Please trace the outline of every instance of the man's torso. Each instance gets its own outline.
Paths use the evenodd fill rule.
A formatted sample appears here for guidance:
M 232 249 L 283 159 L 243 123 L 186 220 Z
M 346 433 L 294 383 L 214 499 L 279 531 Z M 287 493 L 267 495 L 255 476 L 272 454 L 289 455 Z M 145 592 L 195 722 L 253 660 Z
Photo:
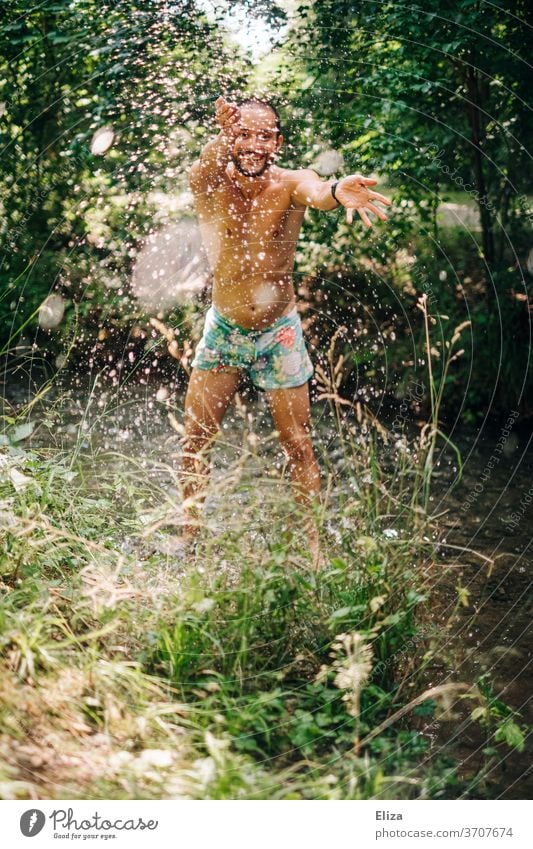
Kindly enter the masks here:
M 205 246 L 213 273 L 213 302 L 217 310 L 230 320 L 244 328 L 260 329 L 269 325 L 291 309 L 295 302 L 292 275 L 296 245 L 306 207 L 295 205 L 291 199 L 292 187 L 297 179 L 298 173 L 272 166 L 269 183 L 253 200 L 246 199 L 229 173 L 219 185 L 194 198 Z

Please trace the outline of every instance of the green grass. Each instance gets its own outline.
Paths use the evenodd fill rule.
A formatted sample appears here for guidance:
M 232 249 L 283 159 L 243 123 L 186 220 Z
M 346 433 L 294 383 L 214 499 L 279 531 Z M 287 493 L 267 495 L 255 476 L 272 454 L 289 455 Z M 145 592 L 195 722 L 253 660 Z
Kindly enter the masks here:
M 439 692 L 424 694 L 420 674 L 439 650 L 438 632 L 419 625 L 436 575 L 427 521 L 412 491 L 421 478 L 409 447 L 401 443 L 394 456 L 379 449 L 374 429 L 337 420 L 338 434 L 320 451 L 326 495 L 316 516 L 325 555 L 323 568 L 315 573 L 305 543 L 304 516 L 298 515 L 282 473 L 263 467 L 247 431 L 237 437 L 246 450 L 222 444 L 217 455 L 225 460 L 212 479 L 205 526 L 196 552 L 184 560 L 173 554 L 174 530 L 168 526 L 180 512 L 174 472 L 158 458 L 153 478 L 125 456 L 83 456 L 79 451 L 23 450 L 19 443 L 3 446 L 0 461 L 0 576 L 4 587 L 0 621 L 2 711 L 0 715 L 0 794 L 6 798 L 340 798 L 437 798 L 460 795 L 466 788 L 447 756 L 429 752 L 429 741 L 413 717 L 424 714 L 425 722 L 439 709 Z M 519 730 L 511 715 L 488 708 L 479 716 L 485 723 L 496 713 L 507 724 L 498 745 L 517 745 Z M 480 792 L 474 781 L 468 793 Z
M 184 556 L 175 543 L 182 505 L 175 466 L 179 449 L 166 433 L 161 447 L 155 433 L 140 457 L 96 450 L 104 415 L 91 420 L 90 402 L 69 448 L 23 449 L 26 440 L 50 427 L 49 445 L 54 443 L 58 404 L 34 426 L 24 421 L 24 412 L 37 422 L 41 401 L 7 417 L 0 458 L 0 576 L 4 590 L 0 616 L 1 753 L 0 794 L 5 797 L 98 798 L 436 798 L 490 793 L 480 775 L 461 777 L 445 752 L 431 751 L 425 729 L 450 700 L 471 699 L 472 716 L 486 728 L 489 760 L 505 745 L 521 749 L 524 733 L 516 716 L 492 696 L 488 681 L 476 687 L 459 681 L 425 689 L 424 669 L 438 660 L 443 633 L 427 614 L 438 572 L 427 510 L 434 448 L 441 435 L 438 424 L 442 396 L 429 367 L 431 418 L 414 444 L 390 434 L 359 403 L 349 411 L 339 397 L 334 339 L 321 378 L 329 406 L 323 408 L 316 441 L 325 492 L 312 517 L 322 538 L 323 566 L 315 572 L 304 532 L 311 515 L 301 515 L 293 501 L 276 444 L 241 400 L 236 404 L 236 424 L 220 438 L 197 550 Z M 431 346 L 428 316 L 424 312 L 428 350 Z M 179 431 L 179 412 L 169 418 Z

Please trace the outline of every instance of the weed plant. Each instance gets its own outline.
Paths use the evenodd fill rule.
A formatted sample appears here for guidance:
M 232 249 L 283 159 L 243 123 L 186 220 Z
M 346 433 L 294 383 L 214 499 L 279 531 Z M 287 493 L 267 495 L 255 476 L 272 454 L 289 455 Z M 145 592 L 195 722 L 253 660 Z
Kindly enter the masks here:
M 482 692 L 456 681 L 423 691 L 419 674 L 438 652 L 442 622 L 421 628 L 417 612 L 431 595 L 435 567 L 430 524 L 422 508 L 428 454 L 398 439 L 393 456 L 383 443 L 386 437 L 362 408 L 340 414 L 330 385 L 335 439 L 317 440 L 326 492 L 315 516 L 325 557 L 321 570 L 313 570 L 304 532 L 307 516 L 298 515 L 282 470 L 276 469 L 268 438 L 255 432 L 254 418 L 241 402 L 242 429 L 220 443 L 208 496 L 204 527 L 195 551 L 185 555 L 175 541 L 180 504 L 172 458 L 155 460 L 150 475 L 136 459 L 81 450 L 79 439 L 72 451 L 22 449 L 24 432 L 8 429 L 0 460 L 0 572 L 3 594 L 0 623 L 2 709 L 0 715 L 1 793 L 4 798 L 281 798 L 285 799 L 434 798 L 489 793 L 474 782 L 464 784 L 446 753 L 432 751 L 424 725 L 466 695 L 490 731 L 492 715 Z M 506 734 L 492 732 L 492 746 L 521 745 L 519 723 L 506 712 Z M 413 481 L 420 486 L 419 504 L 413 496 Z M 267 465 L 257 451 L 267 445 Z
M 138 457 L 98 450 L 91 442 L 90 403 L 71 448 L 22 448 L 33 435 L 39 403 L 27 405 L 23 422 L 10 411 L 0 447 L 0 577 L 3 595 L 0 611 L 0 794 L 5 798 L 262 798 L 304 799 L 433 798 L 491 795 L 483 774 L 461 778 L 446 752 L 431 746 L 431 721 L 449 715 L 458 700 L 471 700 L 473 717 L 486 729 L 488 757 L 496 757 L 501 746 L 524 747 L 524 730 L 519 717 L 494 698 L 488 682 L 447 681 L 424 689 L 422 673 L 437 659 L 448 622 L 431 620 L 426 611 L 437 577 L 435 536 L 427 508 L 436 441 L 443 438 L 438 419 L 443 390 L 435 385 L 430 367 L 431 418 L 411 445 L 403 433 L 388 433 L 361 404 L 351 404 L 340 396 L 343 360 L 336 356 L 334 336 L 323 368 L 318 369 L 319 402 L 326 422 L 315 433 L 325 492 L 313 515 L 322 543 L 322 568 L 314 568 L 306 536 L 309 519 L 295 505 L 273 439 L 238 395 L 234 412 L 239 423 L 219 439 L 200 536 L 194 549 L 184 550 L 177 537 L 182 509 L 176 470 L 179 460 L 180 415 L 167 403 L 173 442 L 166 437 L 163 451 Z M 425 298 L 420 300 L 430 361 L 430 319 Z M 447 371 L 462 329 L 458 327 L 448 347 Z M 53 414 L 41 420 L 53 428 L 58 404 Z

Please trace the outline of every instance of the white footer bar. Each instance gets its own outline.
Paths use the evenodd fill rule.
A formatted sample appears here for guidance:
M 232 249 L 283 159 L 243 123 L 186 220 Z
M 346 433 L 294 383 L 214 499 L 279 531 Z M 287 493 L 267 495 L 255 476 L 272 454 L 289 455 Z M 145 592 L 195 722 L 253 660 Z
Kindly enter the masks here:
M 357 849 L 397 847 L 416 849 L 495 847 L 518 849 L 533 846 L 533 829 L 526 813 L 529 804 L 525 801 L 410 801 L 403 802 L 337 801 L 58 801 L 2 801 L 2 828 L 0 843 L 8 849 L 45 849 L 63 846 L 109 846 L 121 849 L 152 847 L 159 849 L 288 849 L 323 849 L 336 846 L 340 849 Z

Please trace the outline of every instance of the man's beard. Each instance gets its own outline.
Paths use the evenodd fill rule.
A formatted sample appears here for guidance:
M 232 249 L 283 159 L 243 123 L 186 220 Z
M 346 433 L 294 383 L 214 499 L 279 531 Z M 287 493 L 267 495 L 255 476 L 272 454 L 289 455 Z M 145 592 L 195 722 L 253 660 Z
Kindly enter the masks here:
M 263 175 L 266 170 L 270 167 L 273 161 L 273 156 L 266 155 L 265 158 L 264 163 L 260 169 L 252 172 L 242 167 L 242 165 L 240 164 L 238 156 L 233 155 L 232 160 L 238 172 L 244 176 L 251 178 L 259 177 Z

